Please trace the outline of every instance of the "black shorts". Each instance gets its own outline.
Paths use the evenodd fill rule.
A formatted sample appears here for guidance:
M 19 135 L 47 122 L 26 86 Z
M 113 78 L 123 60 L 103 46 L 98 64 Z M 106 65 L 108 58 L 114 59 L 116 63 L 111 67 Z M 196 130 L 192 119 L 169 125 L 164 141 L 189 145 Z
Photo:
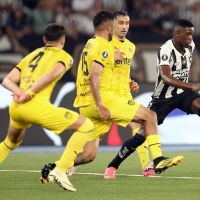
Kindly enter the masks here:
M 193 90 L 185 90 L 184 92 L 180 94 L 170 98 L 165 99 L 153 98 L 152 97 L 152 101 L 149 103 L 148 108 L 153 111 L 157 114 L 158 125 L 162 124 L 164 120 L 170 112 L 177 108 L 187 113 L 188 114 L 193 114 L 192 110 L 191 109 L 192 102 L 197 98 L 200 98 L 200 94 L 192 91 Z

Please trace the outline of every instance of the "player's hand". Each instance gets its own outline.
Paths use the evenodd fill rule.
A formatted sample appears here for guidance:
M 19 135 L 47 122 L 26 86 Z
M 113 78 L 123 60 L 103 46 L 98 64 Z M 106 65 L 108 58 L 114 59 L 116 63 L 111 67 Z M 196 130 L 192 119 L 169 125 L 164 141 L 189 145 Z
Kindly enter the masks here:
M 119 50 L 120 49 L 117 49 L 114 54 L 115 58 L 115 60 L 122 60 L 123 58 L 124 53 Z
M 138 92 L 139 91 L 139 87 L 138 83 L 133 80 L 131 80 L 130 83 L 130 88 L 132 92 Z
M 102 105 L 98 106 L 97 107 L 97 111 L 98 111 L 100 115 L 102 120 L 105 121 L 109 120 L 110 118 L 110 113 L 108 109 Z
M 16 102 L 19 103 L 24 103 L 30 101 L 35 95 L 35 93 L 29 89 L 26 90 L 22 92 L 24 93 L 21 93 Z
M 18 103 L 18 99 L 20 96 L 20 95 L 24 93 L 24 90 L 20 89 L 17 91 L 16 91 L 12 94 L 13 98 L 14 101 Z
M 191 87 L 192 91 L 197 92 L 199 92 L 200 90 L 200 83 L 196 83 L 198 84 L 192 84 L 192 89 Z

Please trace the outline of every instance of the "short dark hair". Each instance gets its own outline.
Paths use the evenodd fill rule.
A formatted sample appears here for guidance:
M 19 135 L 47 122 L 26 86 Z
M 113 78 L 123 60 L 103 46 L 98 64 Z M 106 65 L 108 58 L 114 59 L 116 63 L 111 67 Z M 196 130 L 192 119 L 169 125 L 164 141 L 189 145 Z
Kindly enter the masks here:
M 57 23 L 52 23 L 48 25 L 47 26 L 44 31 L 44 35 L 47 41 L 57 41 L 61 36 L 65 35 L 65 30 L 64 26 L 56 24 Z
M 113 20 L 113 16 L 111 12 L 105 11 L 101 11 L 99 12 L 94 16 L 93 23 L 94 28 L 97 28 L 98 27 L 105 22 L 110 21 L 108 20 Z
M 189 28 L 193 27 L 194 27 L 194 26 L 191 21 L 190 21 L 186 19 L 179 19 L 175 24 L 175 26 L 179 26 L 184 28 L 187 27 L 191 27 Z
M 119 16 L 128 16 L 128 13 L 125 11 L 121 10 L 119 11 L 114 11 L 113 14 L 114 19 L 115 19 Z

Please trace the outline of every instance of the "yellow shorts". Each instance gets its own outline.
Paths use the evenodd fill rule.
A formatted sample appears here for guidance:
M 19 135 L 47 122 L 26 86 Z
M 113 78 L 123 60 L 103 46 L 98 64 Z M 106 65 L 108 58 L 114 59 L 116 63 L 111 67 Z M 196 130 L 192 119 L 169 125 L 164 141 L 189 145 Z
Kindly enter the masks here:
M 35 124 L 47 129 L 48 129 L 58 134 L 65 130 L 65 129 L 73 124 L 78 119 L 79 115 L 79 114 L 73 111 L 63 108 L 52 105 L 49 101 L 41 99 L 35 99 L 35 98 L 30 101 L 26 103 L 22 104 L 18 104 L 13 101 L 11 104 L 9 111 L 10 113 L 10 119 L 11 123 L 15 128 L 20 129 L 26 128 L 32 126 L 30 125 Z
M 80 114 L 85 116 L 89 118 L 94 124 L 95 129 L 94 127 L 95 136 L 97 137 L 101 137 L 106 133 L 108 132 L 112 123 L 115 123 L 121 126 L 125 127 L 131 122 L 139 108 L 140 104 L 136 102 L 132 99 L 128 99 L 122 98 L 115 96 L 107 96 L 102 99 L 103 101 L 103 105 L 109 109 L 111 115 L 111 119 L 105 122 L 102 121 L 98 112 L 97 111 L 96 106 L 95 104 L 87 105 L 89 106 L 80 107 Z

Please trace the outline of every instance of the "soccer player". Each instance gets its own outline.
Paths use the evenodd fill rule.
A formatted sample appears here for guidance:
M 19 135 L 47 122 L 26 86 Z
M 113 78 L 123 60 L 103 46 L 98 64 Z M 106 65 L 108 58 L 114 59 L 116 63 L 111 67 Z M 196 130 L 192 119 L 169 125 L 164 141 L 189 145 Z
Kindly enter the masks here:
M 116 51 L 115 56 L 115 65 L 113 71 L 112 89 L 115 95 L 124 98 L 125 102 L 130 104 L 134 102 L 130 89 L 130 87 L 133 92 L 137 92 L 139 88 L 137 84 L 132 80 L 130 80 L 130 66 L 132 62 L 135 51 L 135 45 L 125 37 L 128 31 L 129 27 L 130 20 L 128 15 L 127 12 L 121 11 L 116 11 L 113 13 L 114 17 L 114 24 L 113 37 L 111 43 L 115 50 Z M 155 171 L 153 169 L 149 167 L 150 160 L 148 159 L 149 157 L 145 155 L 142 155 L 147 153 L 149 152 L 142 150 L 147 146 L 146 141 L 144 143 L 140 145 L 137 149 L 140 159 L 144 176 L 148 176 Z M 107 174 L 109 174 L 111 169 L 115 170 L 117 170 L 113 168 L 109 168 L 106 172 L 104 177 L 107 178 Z M 132 132 L 134 136 L 137 130 L 137 129 L 134 128 Z M 133 123 L 130 123 L 130 126 L 133 126 Z M 124 158 L 129 155 L 126 154 Z M 126 148 L 125 145 L 122 149 Z M 122 150 L 121 152 L 127 152 Z
M 171 159 L 163 157 L 160 145 L 160 139 L 158 134 L 156 117 L 155 113 L 146 108 L 133 100 L 131 103 L 124 100 L 125 99 L 116 95 L 112 90 L 112 86 L 114 63 L 114 49 L 109 41 L 112 39 L 113 25 L 113 15 L 108 12 L 102 11 L 97 13 L 93 21 L 95 32 L 95 36 L 88 41 L 82 52 L 78 69 L 77 82 L 77 95 L 74 104 L 75 107 L 79 107 L 81 114 L 86 116 L 91 119 L 94 124 L 94 139 L 86 144 L 82 153 L 78 154 L 75 161 L 75 165 L 83 164 L 92 161 L 95 157 L 99 145 L 99 141 L 109 129 L 112 123 L 116 123 L 122 126 L 127 126 L 132 121 L 142 124 L 144 127 L 147 139 L 151 145 L 150 148 L 154 161 L 156 173 L 161 173 L 166 169 L 175 165 L 182 161 L 182 155 Z M 137 134 L 132 139 L 134 146 L 130 148 L 136 148 L 144 142 L 145 138 L 143 135 Z M 129 147 L 126 151 L 132 151 Z
M 157 66 L 158 76 L 154 92 L 152 96 L 152 100 L 149 104 L 149 108 L 157 114 L 157 120 L 159 125 L 162 124 L 167 115 L 172 111 L 177 108 L 189 114 L 196 114 L 200 116 L 200 94 L 198 93 L 200 90 L 200 83 L 188 83 L 190 69 L 192 61 L 192 54 L 195 47 L 193 40 L 194 26 L 190 21 L 184 19 L 180 19 L 175 25 L 173 33 L 173 38 L 164 43 L 159 50 L 158 55 L 157 62 Z M 108 168 L 110 179 L 116 178 L 115 174 L 117 169 L 123 160 L 118 156 L 126 144 L 127 143 L 131 143 L 131 139 L 128 139 L 123 145 L 119 152 L 113 160 L 109 163 Z M 143 152 L 148 151 L 148 149 L 143 148 Z M 148 154 L 146 153 L 147 159 L 148 161 Z
M 6 76 L 2 83 L 4 87 L 13 92 L 13 100 L 10 106 L 10 122 L 6 138 L 0 144 L 0 164 L 4 161 L 11 151 L 18 147 L 22 141 L 25 134 L 25 129 L 29 127 L 33 124 L 35 124 L 53 131 L 58 134 L 65 130 L 75 130 L 75 131 L 72 137 L 77 136 L 76 144 L 68 143 L 68 148 L 56 163 L 56 167 L 50 172 L 48 181 L 55 183 L 67 190 L 76 191 L 74 187 L 70 182 L 66 174 L 67 166 L 73 166 L 74 159 L 79 151 L 77 144 L 84 145 L 84 142 L 89 140 L 89 137 L 93 136 L 93 123 L 88 119 L 82 116 L 77 113 L 67 109 L 55 106 L 50 103 L 50 97 L 53 89 L 56 83 L 71 66 L 73 62 L 72 57 L 62 49 L 65 43 L 65 32 L 64 27 L 56 24 L 50 24 L 45 29 L 43 38 L 45 46 L 37 49 L 22 59 L 18 65 Z M 70 153 L 70 156 L 66 157 L 66 153 Z

